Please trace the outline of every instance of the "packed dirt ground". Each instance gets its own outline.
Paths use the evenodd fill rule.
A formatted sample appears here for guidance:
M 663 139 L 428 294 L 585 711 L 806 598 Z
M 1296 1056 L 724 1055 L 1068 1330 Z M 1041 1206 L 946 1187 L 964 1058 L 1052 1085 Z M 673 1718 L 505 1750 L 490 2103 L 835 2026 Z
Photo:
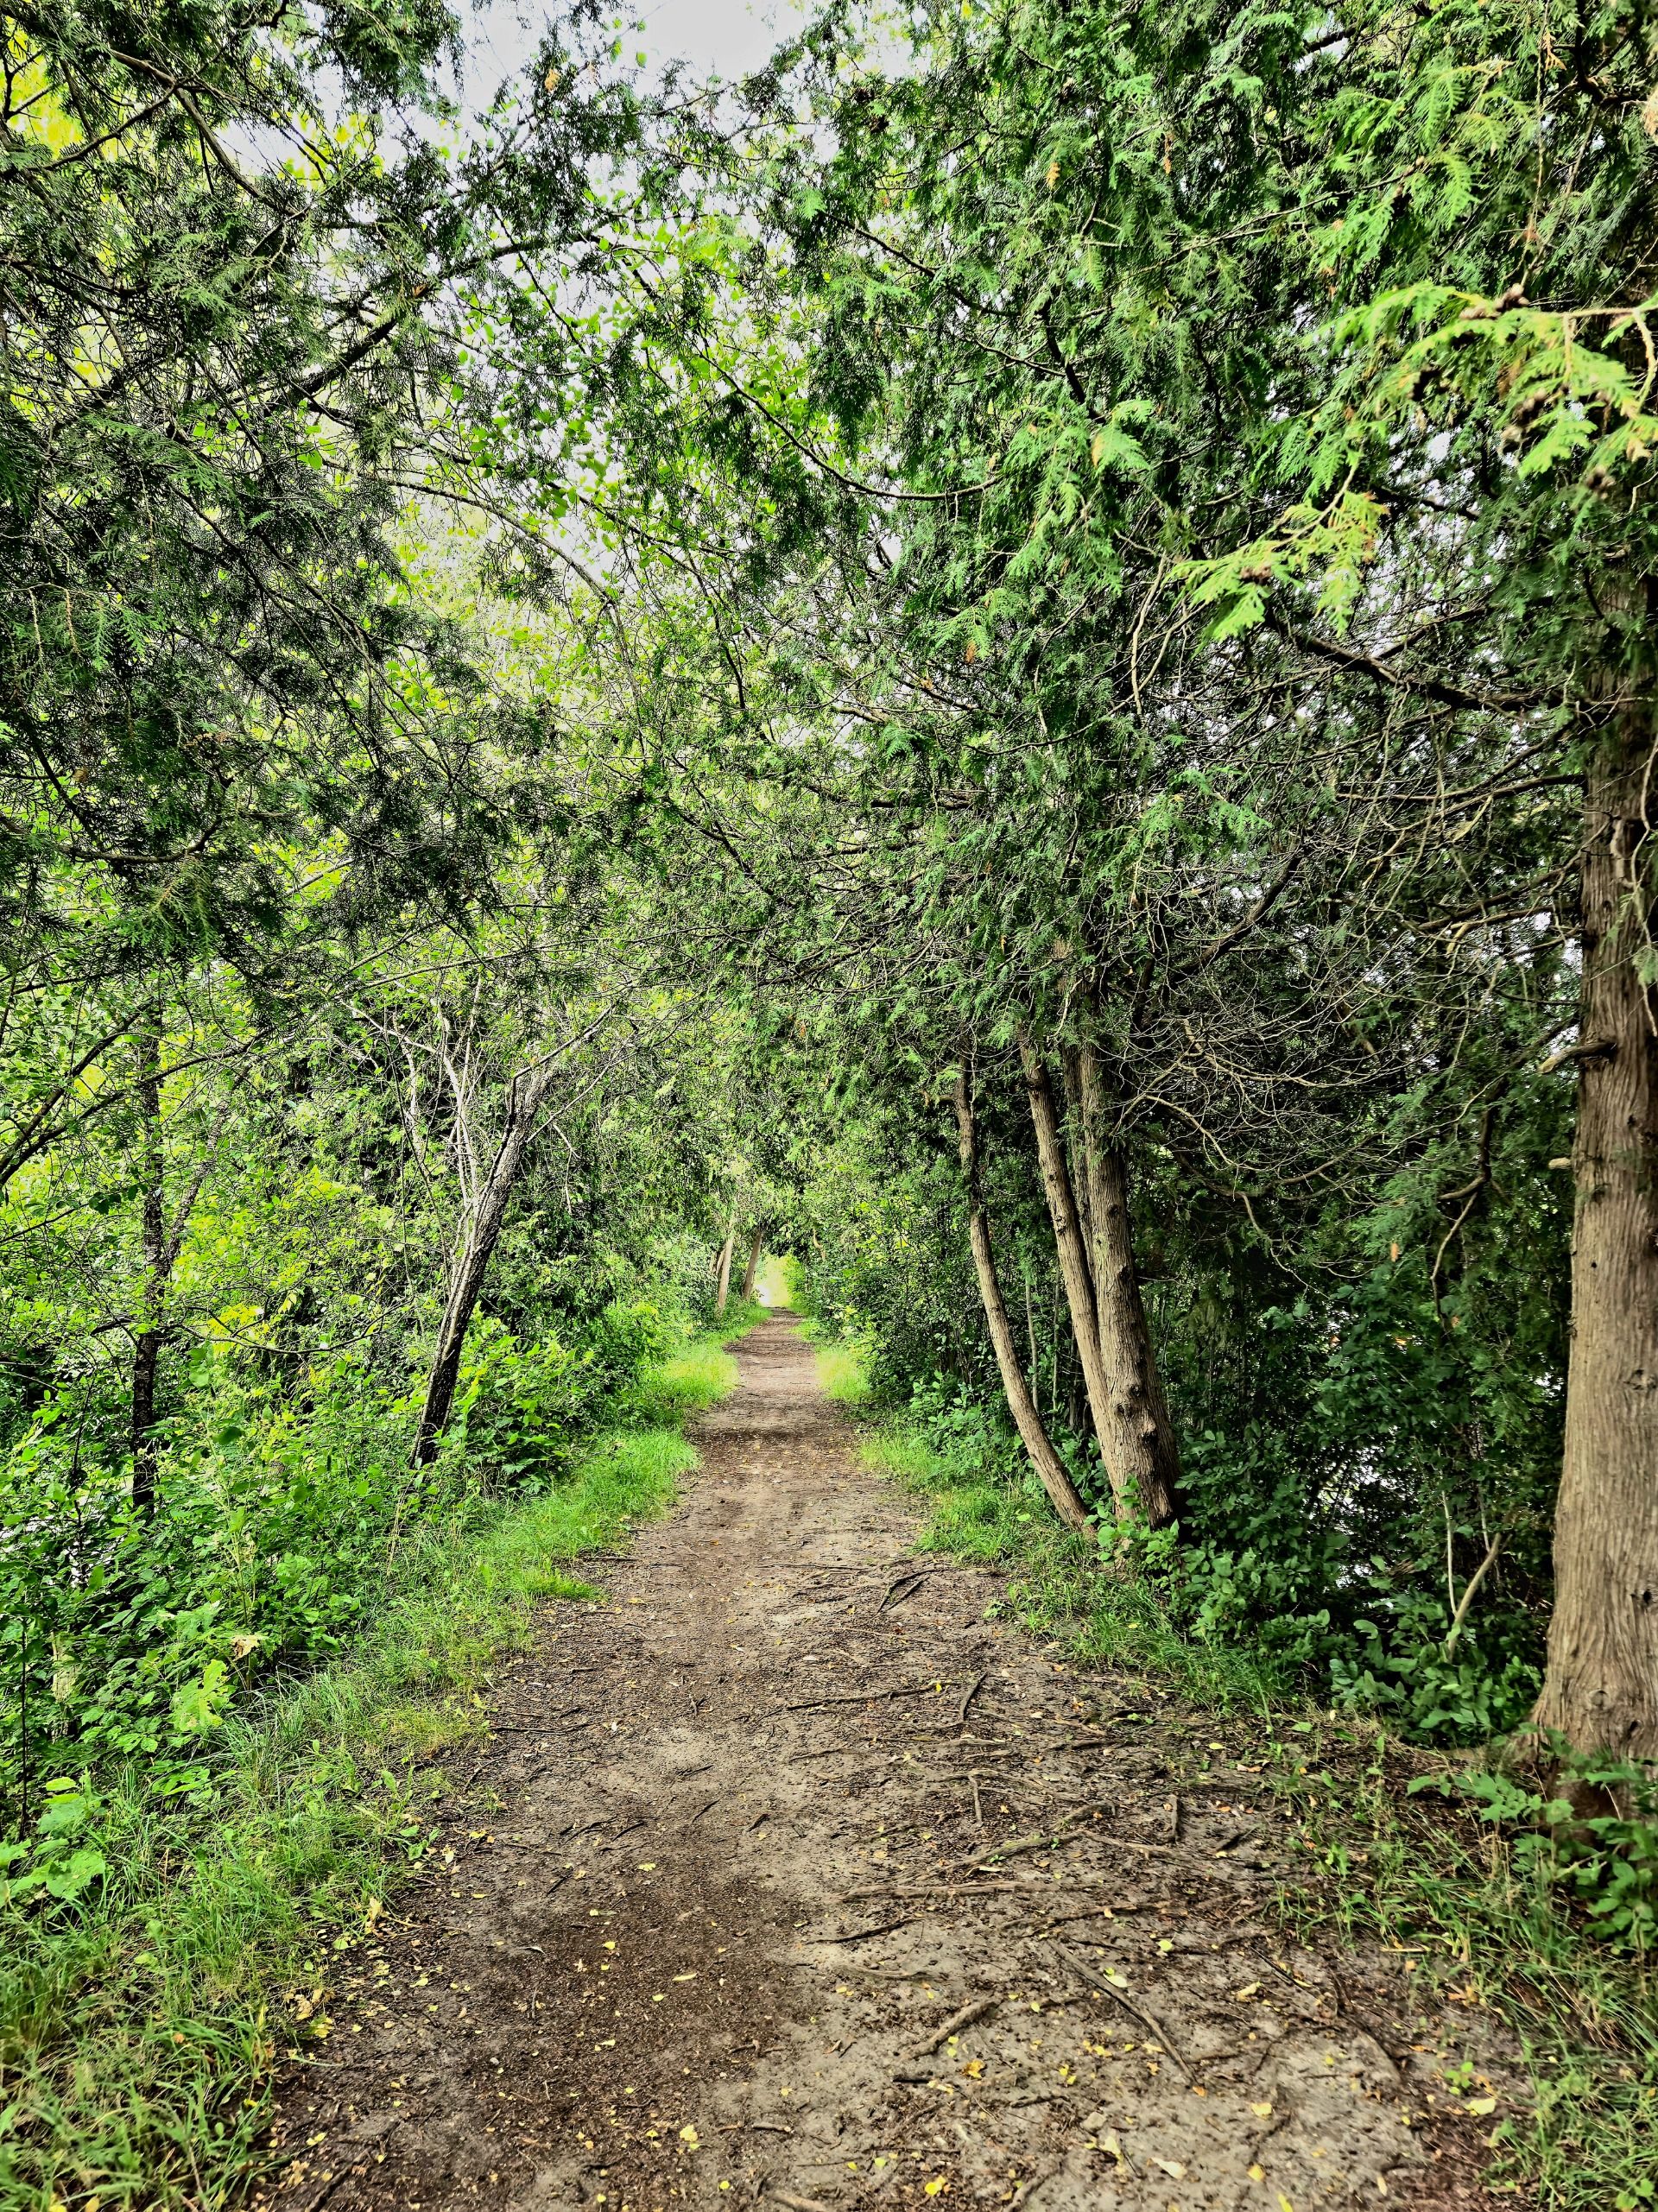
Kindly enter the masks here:
M 744 1387 L 698 1429 L 702 1460 L 674 1515 L 597 1569 L 610 1602 L 548 1608 L 539 1647 L 500 1676 L 484 1758 L 455 1808 L 446 1859 L 351 1956 L 326 2004 L 332 2032 L 285 2080 L 266 2203 L 275 2212 L 440 2212 L 482 2203 L 518 2212 L 668 2212 L 668 2207 L 1015 2205 L 1037 2212 L 1285 2212 L 1389 2201 L 1421 2212 L 1497 2203 L 1479 2178 L 1482 2124 L 1446 2085 L 1468 2028 L 1415 2007 L 1408 1955 L 1308 1952 L 1287 1936 L 1272 1907 L 1294 1863 L 1247 1738 L 1134 1680 L 1079 1672 L 997 1614 L 999 1577 L 917 1552 L 913 1506 L 860 1466 L 851 1423 L 821 1394 L 809 1348 L 780 1316 L 737 1347 Z

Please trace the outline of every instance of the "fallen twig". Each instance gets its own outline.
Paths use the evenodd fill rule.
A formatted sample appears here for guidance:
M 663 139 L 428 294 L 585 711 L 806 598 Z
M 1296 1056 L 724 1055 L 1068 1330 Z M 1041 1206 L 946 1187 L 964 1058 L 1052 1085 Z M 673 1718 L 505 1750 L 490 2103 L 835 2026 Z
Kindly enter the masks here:
M 807 1935 L 802 1940 L 827 1944 L 852 1944 L 909 1924 L 920 1915 L 908 1914 L 883 1924 L 845 1935 Z
M 912 2047 L 905 2055 L 911 2059 L 919 2059 L 934 2051 L 961 2029 L 993 2010 L 1003 2000 L 999 1994 L 994 1994 L 973 2000 L 959 2008 L 927 2037 Z
M 1056 1938 L 1049 1938 L 1050 1948 L 1060 1959 L 1090 1986 L 1112 1999 L 1120 2007 L 1155 2037 L 1183 2073 L 1189 2085 L 1199 2086 L 1195 2074 L 1168 2033 L 1150 2013 L 1106 1978 L 1099 1975 Z
M 780 1710 L 786 1711 L 798 1711 L 845 1703 L 880 1702 L 908 1696 L 940 1694 L 942 1684 L 934 1681 L 921 1685 L 895 1687 L 883 1691 L 856 1693 L 845 1693 L 792 1703 Z
M 996 1848 L 963 1869 L 965 1874 L 976 1873 L 1008 1858 L 1057 1844 L 1079 1826 L 1084 1816 L 1079 1814 L 1062 1823 L 1057 1830 L 1046 1830 L 1015 1840 Z

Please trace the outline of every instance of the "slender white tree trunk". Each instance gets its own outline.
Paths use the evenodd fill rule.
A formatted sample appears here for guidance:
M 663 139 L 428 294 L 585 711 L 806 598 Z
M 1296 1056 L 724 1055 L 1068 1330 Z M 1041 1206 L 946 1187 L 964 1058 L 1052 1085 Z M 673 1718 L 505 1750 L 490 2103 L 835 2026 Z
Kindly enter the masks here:
M 959 1077 L 954 1097 L 960 1158 L 968 1200 L 970 1240 L 981 1298 L 1008 1406 L 1037 1473 L 1062 1522 L 1081 1533 L 1093 1534 L 1093 1525 L 1084 1502 L 1052 1443 L 1022 1368 L 997 1272 L 984 1200 L 975 1122 L 965 1071 Z

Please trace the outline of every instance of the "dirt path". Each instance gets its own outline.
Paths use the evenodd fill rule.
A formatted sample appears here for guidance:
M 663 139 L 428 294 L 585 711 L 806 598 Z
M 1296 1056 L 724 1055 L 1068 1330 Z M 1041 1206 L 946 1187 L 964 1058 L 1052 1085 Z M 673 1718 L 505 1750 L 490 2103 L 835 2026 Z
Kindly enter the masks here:
M 282 2212 L 439 2211 L 482 2203 L 518 2212 L 668 2212 L 668 2207 L 1013 2204 L 1038 2212 L 1294 2212 L 1391 2199 L 1416 2211 L 1481 2203 L 1472 2121 L 1446 2117 L 1443 2038 L 1409 2011 L 1402 1960 L 1308 1955 L 1273 1924 L 1271 1825 L 1247 1750 L 1129 1682 L 1079 1673 L 994 1616 L 998 1579 L 914 1554 L 914 1514 L 859 1465 L 847 1422 L 820 1394 L 810 1352 L 781 1317 L 738 1347 L 744 1387 L 699 1429 L 704 1463 L 675 1515 L 604 1571 L 612 1602 L 550 1611 L 541 1647 L 503 1678 L 479 1788 L 494 1810 L 457 1823 L 452 1869 L 425 1883 L 332 1999 L 332 2034 L 286 2087 L 277 2140 L 292 2159 L 267 2202 Z

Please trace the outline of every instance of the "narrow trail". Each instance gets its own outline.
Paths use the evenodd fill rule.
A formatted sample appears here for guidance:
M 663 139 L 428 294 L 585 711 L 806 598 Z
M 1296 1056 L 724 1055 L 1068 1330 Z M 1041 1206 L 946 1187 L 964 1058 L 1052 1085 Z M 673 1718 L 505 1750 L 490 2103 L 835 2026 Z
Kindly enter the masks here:
M 744 1387 L 697 1430 L 703 1460 L 675 1514 L 602 1569 L 611 1603 L 549 1609 L 540 1647 L 504 1674 L 490 1708 L 491 1739 L 446 1872 L 423 1880 L 351 1962 L 326 2045 L 284 2083 L 275 2141 L 287 2160 L 263 2202 L 281 2212 L 441 2212 L 483 2203 L 512 2212 L 666 2212 L 670 2206 L 1026 2205 L 1034 2212 L 1293 2212 L 1390 2200 L 1418 2212 L 1485 2203 L 1473 2122 L 1446 2111 L 1450 2030 L 1411 2011 L 1406 1962 L 1393 1954 L 1313 1956 L 1288 1940 L 1268 1909 L 1281 1872 L 1268 1795 L 1225 1725 L 1149 1697 L 1143 1684 L 1078 1672 L 993 1616 L 1000 1579 L 914 1553 L 915 1514 L 859 1463 L 850 1424 L 820 1394 L 809 1348 L 780 1316 L 737 1348 Z

